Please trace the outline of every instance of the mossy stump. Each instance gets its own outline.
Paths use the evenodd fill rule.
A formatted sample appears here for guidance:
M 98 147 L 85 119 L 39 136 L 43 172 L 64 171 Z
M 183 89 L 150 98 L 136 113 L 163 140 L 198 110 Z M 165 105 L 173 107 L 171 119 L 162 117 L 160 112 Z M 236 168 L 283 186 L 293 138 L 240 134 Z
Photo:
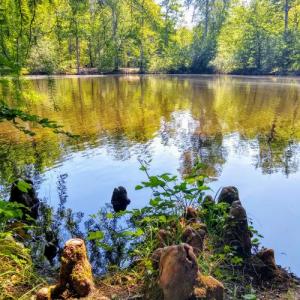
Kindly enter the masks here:
M 65 243 L 63 253 L 61 259 L 61 266 L 58 284 L 47 288 L 42 288 L 37 294 L 37 300 L 47 300 L 60 298 L 62 295 L 66 295 L 78 297 L 87 297 L 92 290 L 94 286 L 92 273 L 91 266 L 88 260 L 87 255 L 85 244 L 83 240 L 79 239 L 71 239 Z

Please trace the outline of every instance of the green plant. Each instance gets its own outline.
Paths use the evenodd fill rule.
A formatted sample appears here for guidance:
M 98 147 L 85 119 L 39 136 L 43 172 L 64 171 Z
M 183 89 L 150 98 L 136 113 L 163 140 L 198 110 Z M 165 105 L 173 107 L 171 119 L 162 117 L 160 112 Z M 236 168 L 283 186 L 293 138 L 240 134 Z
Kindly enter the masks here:
M 20 204 L 13 202 L 11 202 L 0 200 L 0 225 L 2 226 L 6 224 L 9 221 L 13 219 L 21 219 L 23 215 L 22 207 L 23 209 L 24 207 L 24 206 Z
M 14 202 L 0 200 L 0 258 L 1 262 L 0 269 L 0 299 L 29 299 L 42 281 L 35 272 L 29 249 L 25 248 L 23 244 L 17 242 L 15 238 L 23 237 L 28 234 L 28 230 L 32 227 L 23 223 L 24 219 L 32 220 L 26 213 L 27 209 L 24 205 Z M 25 182 L 21 180 L 18 183 L 18 188 L 25 193 L 30 186 Z
M 141 165 L 140 170 L 146 173 L 147 180 L 136 186 L 136 190 L 147 188 L 151 188 L 153 197 L 150 199 L 149 204 L 141 209 L 134 209 L 130 211 L 121 212 L 117 213 L 100 211 L 98 214 L 92 216 L 93 219 L 98 221 L 92 227 L 88 236 L 89 240 L 94 242 L 99 247 L 111 256 L 114 250 L 119 252 L 120 257 L 125 251 L 128 255 L 122 258 L 127 262 L 127 266 L 129 261 L 134 261 L 146 268 L 146 273 L 150 274 L 153 271 L 150 259 L 153 252 L 158 246 L 157 232 L 162 229 L 172 233 L 172 241 L 169 243 L 180 243 L 183 229 L 180 220 L 184 215 L 188 206 L 198 206 L 203 202 L 204 191 L 209 189 L 205 184 L 206 176 L 201 174 L 202 163 L 197 163 L 189 175 L 185 177 L 182 181 L 179 181 L 177 176 L 166 173 L 156 176 L 149 175 L 149 162 L 140 161 Z M 123 265 L 122 260 L 118 259 L 119 265 Z
M 210 201 L 209 198 L 206 198 L 203 203 L 201 212 L 201 216 L 203 220 L 207 227 L 209 233 L 217 237 L 222 237 L 224 234 L 225 227 L 228 216 L 229 206 L 228 204 L 223 202 L 217 203 L 213 202 L 215 201 Z
M 180 180 L 176 176 L 166 173 L 154 176 L 149 173 L 149 162 L 141 162 L 141 169 L 146 175 L 147 179 L 136 186 L 136 190 L 147 188 L 152 189 L 152 196 L 148 205 L 140 209 L 136 209 L 115 213 L 111 211 L 103 210 L 92 216 L 94 222 L 89 231 L 88 240 L 103 253 L 98 257 L 108 257 L 112 265 L 107 269 L 114 279 L 124 273 L 131 275 L 136 282 L 151 290 L 157 290 L 154 286 L 157 278 L 157 271 L 152 264 L 152 255 L 155 249 L 162 246 L 160 235 L 163 230 L 167 238 L 162 241 L 164 246 L 182 243 L 182 234 L 187 225 L 184 217 L 189 205 L 197 209 L 199 219 L 206 225 L 208 234 L 205 243 L 205 250 L 198 256 L 198 265 L 203 274 L 211 275 L 220 280 L 224 283 L 229 294 L 235 299 L 240 299 L 244 295 L 245 299 L 255 299 L 255 294 L 251 288 L 253 278 L 247 275 L 247 260 L 237 255 L 234 248 L 223 243 L 229 215 L 229 205 L 225 203 L 215 203 L 211 196 L 204 197 L 205 191 L 209 189 L 205 183 L 206 176 L 202 175 L 201 171 L 203 167 L 202 163 L 197 163 L 189 175 Z M 248 229 L 256 236 L 253 240 L 257 248 L 260 235 L 251 225 Z
M 205 180 L 207 177 L 200 172 L 204 165 L 199 162 L 197 162 L 192 169 L 189 175 L 186 176 L 182 181 L 178 181 L 178 177 L 169 173 L 165 173 L 155 176 L 151 176 L 149 173 L 149 162 L 144 161 L 140 161 L 141 165 L 140 170 L 144 171 L 149 181 L 143 181 L 140 185 L 136 186 L 136 190 L 139 190 L 143 188 L 151 188 L 153 193 L 154 198 L 150 200 L 150 204 L 154 204 L 158 207 L 160 202 L 168 206 L 172 211 L 172 213 L 183 213 L 188 206 L 201 205 L 205 191 L 210 189 L 205 184 Z
M 22 244 L 15 241 L 11 234 L 7 234 L 0 233 L 0 258 L 1 262 L 0 267 L 0 299 L 29 299 L 39 287 L 41 284 L 45 284 L 41 278 L 35 273 L 29 250 L 25 248 Z
M 26 128 L 23 123 L 31 122 L 39 125 L 44 128 L 48 128 L 53 130 L 53 132 L 59 134 L 63 134 L 69 137 L 76 138 L 79 136 L 70 133 L 61 129 L 63 126 L 59 125 L 54 121 L 50 120 L 46 118 L 42 118 L 36 115 L 30 114 L 25 112 L 20 109 L 15 108 L 11 108 L 4 102 L 0 100 L 0 123 L 4 121 L 8 121 L 12 123 L 14 127 L 15 127 L 26 134 L 33 136 L 35 135 L 35 132 Z
M 30 227 L 30 226 L 24 223 L 24 220 L 33 221 L 31 217 L 25 213 L 29 209 L 27 208 L 23 205 L 15 202 L 11 202 L 0 200 L 0 234 L 5 235 L 9 235 L 12 233 L 21 232 L 25 229 L 31 228 Z

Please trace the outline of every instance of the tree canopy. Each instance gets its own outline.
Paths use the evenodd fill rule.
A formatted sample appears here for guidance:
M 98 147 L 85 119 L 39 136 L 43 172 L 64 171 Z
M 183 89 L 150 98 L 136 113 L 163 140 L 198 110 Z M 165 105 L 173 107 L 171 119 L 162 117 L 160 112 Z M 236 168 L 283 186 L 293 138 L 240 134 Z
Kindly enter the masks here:
M 147 0 L 2 0 L 0 6 L 0 74 L 23 73 L 37 74 L 68 73 L 75 74 L 87 72 L 110 72 L 117 71 L 121 68 L 138 68 L 142 72 L 190 72 L 199 73 L 212 72 L 254 74 L 299 74 L 300 62 L 300 4 L 298 0 Z M 193 20 L 189 20 L 190 26 L 183 25 L 184 13 L 189 7 L 193 13 Z

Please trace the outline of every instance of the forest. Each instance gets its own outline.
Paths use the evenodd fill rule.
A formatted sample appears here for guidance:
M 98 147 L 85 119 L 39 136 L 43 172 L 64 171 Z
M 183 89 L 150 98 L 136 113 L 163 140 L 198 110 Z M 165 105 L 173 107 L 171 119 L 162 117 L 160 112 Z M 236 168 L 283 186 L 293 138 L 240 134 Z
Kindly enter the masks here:
M 220 73 L 257 75 L 262 74 L 298 74 L 300 67 L 300 0 L 132 0 L 2 0 L 0 4 L 0 74 L 82 74 L 119 72 L 123 68 L 132 68 L 141 73 Z

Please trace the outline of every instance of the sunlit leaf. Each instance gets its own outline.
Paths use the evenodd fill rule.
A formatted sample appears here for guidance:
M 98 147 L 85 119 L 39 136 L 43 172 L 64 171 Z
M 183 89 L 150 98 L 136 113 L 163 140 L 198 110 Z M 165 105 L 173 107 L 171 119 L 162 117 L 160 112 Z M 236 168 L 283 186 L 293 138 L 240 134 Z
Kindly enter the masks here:
M 92 231 L 94 232 L 89 232 L 88 239 L 91 240 L 102 240 L 104 237 L 104 233 L 101 231 Z

